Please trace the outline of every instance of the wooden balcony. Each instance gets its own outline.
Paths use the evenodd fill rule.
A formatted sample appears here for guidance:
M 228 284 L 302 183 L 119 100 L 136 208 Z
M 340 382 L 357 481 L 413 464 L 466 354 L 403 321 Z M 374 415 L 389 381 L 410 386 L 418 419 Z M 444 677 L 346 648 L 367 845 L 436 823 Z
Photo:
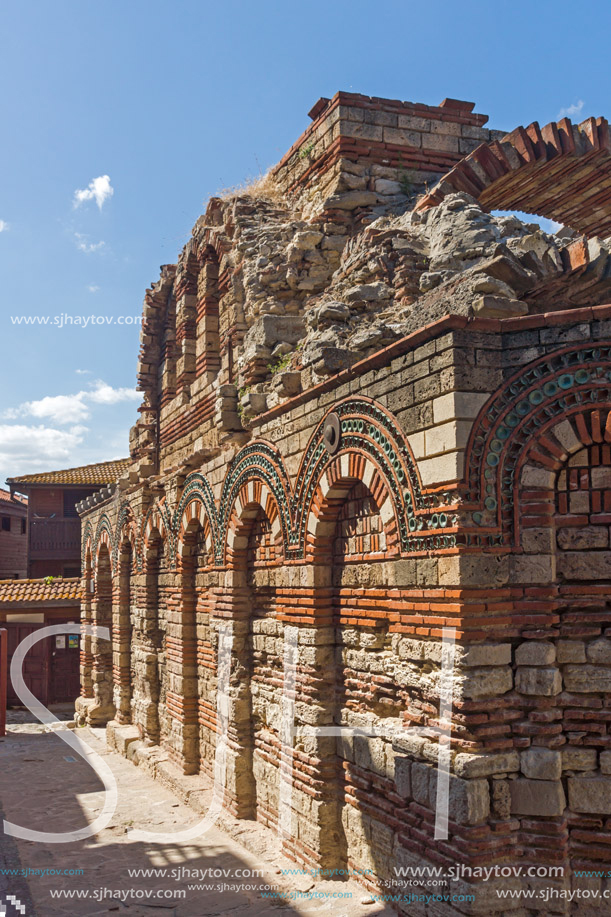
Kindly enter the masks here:
M 30 559 L 76 559 L 80 557 L 80 519 L 33 519 L 30 523 L 29 549 Z

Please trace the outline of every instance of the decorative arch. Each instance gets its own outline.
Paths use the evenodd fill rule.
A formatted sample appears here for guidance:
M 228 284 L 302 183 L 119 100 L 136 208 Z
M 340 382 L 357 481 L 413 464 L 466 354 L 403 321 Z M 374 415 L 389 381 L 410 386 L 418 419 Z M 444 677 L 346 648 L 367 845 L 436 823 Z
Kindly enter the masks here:
M 157 534 L 162 543 L 166 541 L 169 543 L 169 552 L 172 563 L 175 557 L 175 535 L 172 517 L 164 500 L 155 503 L 147 512 L 143 520 L 142 527 L 142 559 L 143 563 L 150 546 L 151 541 L 154 536 L 153 533 Z
M 439 204 L 447 194 L 465 192 L 478 199 L 481 205 L 488 210 L 517 210 L 556 220 L 590 236 L 595 235 L 604 237 L 611 232 L 611 189 L 607 186 L 611 164 L 611 142 L 607 120 L 600 117 L 587 119 L 575 126 L 568 118 L 547 124 L 542 129 L 536 121 L 526 127 L 519 127 L 499 140 L 481 144 L 452 168 L 420 202 L 417 209 L 426 210 Z M 576 187 L 580 193 L 570 193 Z M 567 190 L 559 194 L 559 188 Z
M 167 665 L 167 653 L 165 645 L 165 631 L 161 626 L 162 613 L 160 609 L 161 596 L 160 573 L 164 567 L 164 548 L 172 543 L 164 504 L 158 503 L 150 508 L 143 522 L 142 557 L 141 568 L 144 578 L 144 590 L 141 609 L 136 612 L 136 625 L 141 634 L 141 647 L 145 653 L 145 666 L 138 669 L 133 688 L 133 713 L 135 721 L 144 736 L 152 740 L 154 744 L 160 744 L 164 733 L 162 719 L 168 715 L 164 694 L 167 687 L 167 680 L 164 676 Z
M 468 537 L 468 543 L 478 545 L 519 545 L 520 516 L 517 490 L 522 469 L 530 458 L 547 468 L 556 461 L 559 465 L 570 453 L 568 447 L 575 439 L 599 436 L 602 443 L 611 433 L 611 422 L 607 419 L 611 408 L 611 343 L 605 341 L 595 346 L 583 345 L 560 349 L 522 368 L 484 405 L 473 426 L 466 454 L 467 496 L 474 505 L 472 519 L 475 529 Z M 573 417 L 581 438 L 562 424 Z
M 112 524 L 107 514 L 104 512 L 98 521 L 93 542 L 93 555 L 95 558 L 95 567 L 96 575 L 98 570 L 100 551 L 103 544 L 108 550 L 111 578 L 114 574 L 116 566 L 116 558 L 114 554 L 114 539 L 113 535 Z
M 180 394 L 195 379 L 196 363 L 195 347 L 196 343 L 198 278 L 200 265 L 193 241 L 189 241 L 179 256 L 176 272 L 175 288 L 176 304 L 176 336 L 175 341 L 177 362 L 176 371 L 176 394 Z
M 239 500 L 239 514 L 250 502 L 259 505 L 270 519 L 275 539 L 281 540 L 285 560 L 303 560 L 315 517 L 314 506 L 324 500 L 341 475 L 367 481 L 377 489 L 384 521 L 394 526 L 398 550 L 406 553 L 453 548 L 456 544 L 456 513 L 449 493 L 424 490 L 410 446 L 395 418 L 372 399 L 347 399 L 332 406 L 318 424 L 307 446 L 293 487 L 281 454 L 273 444 L 260 440 L 246 445 L 230 464 L 223 482 L 218 507 L 210 484 L 202 473 L 194 472 L 187 477 L 178 504 L 172 509 L 162 497 L 137 521 L 127 500 L 120 506 L 114 535 L 107 514 L 101 516 L 94 535 L 89 519 L 83 527 L 83 561 L 88 543 L 95 552 L 103 529 L 110 540 L 115 568 L 121 540 L 127 535 L 131 543 L 138 570 L 143 569 L 152 534 L 156 531 L 163 542 L 167 542 L 170 565 L 175 567 L 186 528 L 196 519 L 205 528 L 216 566 L 225 566 L 228 546 L 233 551 L 236 534 L 235 507 Z M 332 456 L 324 445 L 324 431 L 330 414 L 338 414 L 340 426 L 339 452 Z
M 280 546 L 282 553 L 284 544 L 282 524 L 277 497 L 259 480 L 251 479 L 243 484 L 233 505 L 228 521 L 225 543 L 225 561 L 232 567 L 237 553 L 247 549 L 248 538 L 245 532 L 256 519 L 258 515 L 262 512 L 270 524 L 271 534 L 274 543 Z
M 129 541 L 134 561 L 138 556 L 139 551 L 138 536 L 138 529 L 136 519 L 131 505 L 126 501 L 121 504 L 117 518 L 115 529 L 114 549 L 115 561 L 120 551 L 122 542 Z
M 91 677 L 93 693 L 93 703 L 88 712 L 88 721 L 94 725 L 103 725 L 115 716 L 115 709 L 113 703 L 113 651 L 114 645 L 112 611 L 112 562 L 111 549 L 112 543 L 107 519 L 102 517 L 98 525 L 95 542 L 96 551 L 95 558 L 95 588 L 91 601 L 92 622 L 95 629 L 90 646 L 92 662 L 92 670 Z M 109 628 L 112 639 L 100 636 L 101 628 Z
M 290 480 L 279 451 L 269 443 L 262 441 L 256 441 L 241 450 L 229 467 L 222 489 L 219 511 L 219 540 L 217 546 L 217 565 L 225 562 L 227 545 L 233 549 L 235 535 L 228 534 L 233 528 L 231 523 L 235 506 L 238 500 L 241 513 L 249 503 L 258 503 L 267 514 L 270 501 L 276 505 L 273 524 L 279 526 L 285 551 L 295 544 L 295 535 L 293 527 L 291 507 L 294 505 Z
M 201 528 L 204 534 L 205 550 L 207 554 L 214 553 L 212 530 L 203 503 L 196 498 L 192 498 L 188 503 L 183 511 L 176 541 L 177 547 L 177 562 L 184 557 L 186 545 L 186 540 L 197 528 Z
M 93 543 L 93 527 L 90 519 L 88 519 L 83 527 L 81 535 L 81 568 L 84 572 L 86 568 L 87 556 L 91 560 L 94 554 Z
M 377 507 L 387 538 L 386 550 L 390 553 L 399 548 L 398 521 L 395 503 L 392 498 L 388 483 L 382 475 L 379 467 L 370 459 L 359 453 L 344 451 L 330 460 L 326 465 L 319 479 L 308 517 L 306 528 L 306 540 L 308 544 L 308 552 L 313 551 L 315 555 L 327 547 L 326 543 L 334 532 L 337 519 L 335 511 L 330 509 L 333 504 L 344 500 L 356 482 L 361 482 L 370 493 Z
M 175 539 L 177 554 L 181 554 L 185 532 L 192 521 L 197 520 L 207 531 L 206 539 L 210 541 L 210 546 L 216 558 L 219 538 L 218 529 L 218 516 L 212 488 L 206 478 L 201 474 L 197 472 L 187 476 L 181 497 L 174 514 L 172 527 L 175 534 Z
M 309 529 L 313 523 L 313 505 L 327 494 L 338 474 L 343 476 L 367 474 L 371 481 L 380 479 L 387 491 L 384 501 L 386 519 L 395 518 L 398 544 L 401 552 L 408 552 L 453 547 L 456 542 L 455 532 L 444 532 L 454 526 L 454 515 L 444 511 L 445 495 L 424 492 L 412 451 L 395 418 L 373 400 L 361 398 L 346 400 L 333 406 L 316 428 L 307 446 L 297 477 L 298 485 L 292 503 L 296 518 L 295 531 L 296 557 L 303 557 Z M 332 412 L 339 416 L 341 435 L 337 454 L 332 458 L 324 444 L 324 429 Z
M 177 363 L 176 346 L 176 317 L 177 307 L 175 289 L 175 281 L 173 277 L 168 287 L 164 307 L 160 316 L 160 351 L 157 361 L 157 370 L 156 387 L 159 397 L 159 407 L 161 408 L 173 400 L 176 393 L 176 369 Z
M 224 615 L 230 615 L 234 622 L 231 670 L 231 696 L 235 703 L 235 713 L 232 728 L 231 754 L 233 762 L 225 789 L 233 810 L 242 818 L 261 817 L 260 803 L 266 786 L 278 780 L 279 766 L 275 750 L 268 754 L 260 745 L 277 748 L 278 737 L 273 724 L 256 712 L 258 680 L 262 678 L 269 683 L 269 668 L 273 670 L 275 683 L 280 684 L 283 677 L 282 654 L 272 651 L 261 660 L 260 641 L 267 631 L 268 620 L 265 612 L 275 607 L 277 602 L 276 585 L 273 575 L 264 584 L 256 581 L 256 568 L 261 564 L 270 567 L 276 566 L 278 555 L 282 553 L 282 529 L 276 497 L 260 479 L 252 478 L 243 482 L 231 507 L 227 528 L 225 551 L 227 593 L 223 598 Z M 267 810 L 266 817 L 276 818 L 273 807 Z M 267 770 L 267 779 L 261 779 L 260 768 Z
M 218 240 L 208 229 L 199 247 L 198 254 L 199 271 L 197 281 L 197 313 L 196 317 L 197 333 L 196 366 L 196 377 L 206 373 L 217 374 L 221 366 L 219 326 L 219 309 L 220 291 L 219 280 L 220 262 L 222 255 L 219 251 Z

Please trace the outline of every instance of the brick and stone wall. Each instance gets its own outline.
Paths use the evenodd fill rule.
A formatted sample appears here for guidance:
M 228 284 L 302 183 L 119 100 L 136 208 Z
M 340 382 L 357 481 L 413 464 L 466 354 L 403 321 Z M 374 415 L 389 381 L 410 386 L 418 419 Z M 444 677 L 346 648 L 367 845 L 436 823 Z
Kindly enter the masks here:
M 96 724 L 131 725 L 135 746 L 152 749 L 183 775 L 213 775 L 224 715 L 228 741 L 223 793 L 226 810 L 281 832 L 283 851 L 301 865 L 356 869 L 370 886 L 384 887 L 398 865 L 559 865 L 567 870 L 555 887 L 570 887 L 572 869 L 606 863 L 611 813 L 611 739 L 607 703 L 611 690 L 611 627 L 607 598 L 611 551 L 611 308 L 604 303 L 609 250 L 600 240 L 548 237 L 531 226 L 493 218 L 462 193 L 413 218 L 409 194 L 380 206 L 376 188 L 326 188 L 325 179 L 380 166 L 381 145 L 404 142 L 390 131 L 417 131 L 431 172 L 440 164 L 430 151 L 461 154 L 461 137 L 481 141 L 484 121 L 461 102 L 432 109 L 341 94 L 313 111 L 313 125 L 277 168 L 280 195 L 213 200 L 176 266 L 167 266 L 147 296 L 139 372 L 144 402 L 131 439 L 133 464 L 113 495 L 83 512 L 84 620 L 112 625 L 112 641 L 83 640 L 81 716 Z M 451 733 L 448 837 L 435 835 L 440 729 Z M 503 911 L 493 882 L 448 881 L 448 892 L 476 894 L 479 908 Z M 455 637 L 451 717 L 441 709 L 445 629 Z M 217 684 L 227 634 L 231 641 L 227 696 L 219 716 Z M 344 211 L 326 206 L 332 196 L 365 192 L 375 195 Z M 318 161 L 331 150 L 318 172 L 305 168 L 307 155 Z M 336 141 L 368 143 L 367 152 Z M 296 727 L 287 741 L 287 714 Z

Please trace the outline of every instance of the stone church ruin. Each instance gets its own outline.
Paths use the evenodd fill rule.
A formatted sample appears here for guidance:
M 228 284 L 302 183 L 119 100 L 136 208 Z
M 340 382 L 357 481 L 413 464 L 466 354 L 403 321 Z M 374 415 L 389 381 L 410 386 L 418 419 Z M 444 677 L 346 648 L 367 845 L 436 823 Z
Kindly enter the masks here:
M 118 481 L 82 503 L 83 622 L 111 628 L 112 640 L 83 638 L 79 718 L 108 728 L 109 741 L 142 766 L 155 749 L 168 774 L 213 777 L 219 729 L 217 695 L 219 628 L 231 633 L 223 805 L 232 815 L 282 831 L 282 850 L 299 865 L 360 871 L 370 889 L 395 878 L 395 866 L 433 865 L 565 867 L 559 878 L 450 879 L 449 893 L 475 896 L 475 903 L 436 904 L 435 915 L 520 909 L 524 902 L 498 898 L 497 888 L 574 888 L 576 869 L 607 870 L 611 846 L 611 143 L 605 118 L 495 131 L 470 103 L 449 99 L 432 107 L 342 92 L 313 106 L 310 125 L 271 173 L 251 186 L 211 200 L 174 265 L 165 265 L 145 296 L 137 382 L 144 398 L 130 436 L 131 465 Z M 455 636 L 447 839 L 435 836 L 442 629 Z M 502 211 L 531 213 L 562 225 L 554 234 Z M 288 634 L 294 650 L 294 686 L 285 685 Z M 288 742 L 281 726 L 288 698 L 295 732 Z

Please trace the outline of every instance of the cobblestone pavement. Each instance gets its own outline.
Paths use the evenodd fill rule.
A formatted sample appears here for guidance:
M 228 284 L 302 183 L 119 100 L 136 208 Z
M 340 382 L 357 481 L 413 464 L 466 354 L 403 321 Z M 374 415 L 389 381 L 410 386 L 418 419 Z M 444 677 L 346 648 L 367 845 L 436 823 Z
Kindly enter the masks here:
M 74 843 L 49 845 L 11 838 L 0 832 L 0 904 L 11 893 L 26 905 L 25 917 L 53 917 L 57 915 L 131 917 L 198 917 L 297 914 L 306 917 L 362 917 L 374 914 L 392 915 L 392 910 L 373 902 L 363 888 L 350 882 L 314 882 L 308 875 L 287 879 L 279 871 L 296 867 L 279 854 L 272 833 L 253 823 L 236 823 L 237 829 L 249 838 L 248 849 L 216 825 L 203 838 L 187 843 L 171 843 L 171 833 L 195 823 L 201 818 L 177 799 L 171 791 L 122 757 L 106 749 L 103 730 L 80 730 L 76 732 L 110 765 L 119 785 L 119 803 L 110 825 L 96 837 Z M 33 722 L 27 713 L 11 711 L 7 737 L 0 740 L 0 805 L 5 819 L 29 829 L 59 832 L 81 828 L 101 811 L 105 793 L 96 773 L 56 736 Z M 131 825 L 167 834 L 167 844 L 133 842 L 127 833 Z M 261 897 L 267 886 L 279 886 L 281 891 L 301 897 L 274 901 Z M 128 870 L 166 869 L 166 876 L 131 877 Z M 193 870 L 225 869 L 224 877 L 195 877 Z M 21 868 L 40 871 L 27 879 L 2 872 Z M 82 875 L 40 874 L 41 870 L 82 870 Z M 63 891 L 87 893 L 89 897 L 57 898 L 52 895 Z M 263 870 L 263 876 L 245 878 L 238 870 Z M 343 898 L 329 898 L 334 892 L 352 896 Z M 8 905 L 7 917 L 19 912 Z M 55 713 L 66 720 L 71 712 Z

